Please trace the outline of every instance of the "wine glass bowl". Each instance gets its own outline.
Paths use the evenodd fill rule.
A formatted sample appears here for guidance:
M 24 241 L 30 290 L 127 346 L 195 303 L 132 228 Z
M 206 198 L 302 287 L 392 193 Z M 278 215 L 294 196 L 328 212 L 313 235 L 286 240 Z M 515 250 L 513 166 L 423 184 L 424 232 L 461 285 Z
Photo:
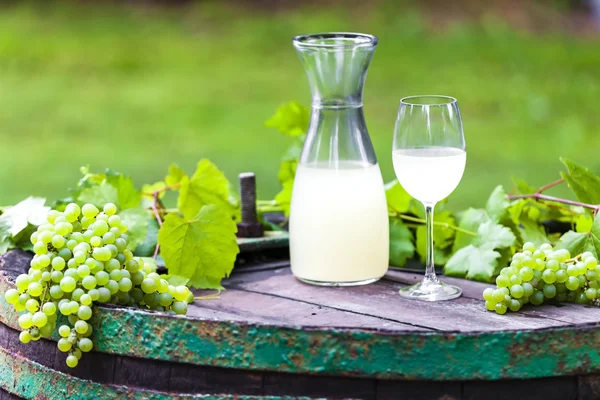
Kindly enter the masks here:
M 457 99 L 448 96 L 429 95 L 405 97 L 401 100 L 395 127 L 392 157 L 394 169 L 399 182 L 410 195 L 421 202 L 425 209 L 427 235 L 426 266 L 424 279 L 418 284 L 401 289 L 399 294 L 405 298 L 429 301 L 449 300 L 460 296 L 462 291 L 459 287 L 445 284 L 437 278 L 434 268 L 433 243 L 433 215 L 435 204 L 450 195 L 461 180 L 466 163 L 466 148 L 461 117 Z

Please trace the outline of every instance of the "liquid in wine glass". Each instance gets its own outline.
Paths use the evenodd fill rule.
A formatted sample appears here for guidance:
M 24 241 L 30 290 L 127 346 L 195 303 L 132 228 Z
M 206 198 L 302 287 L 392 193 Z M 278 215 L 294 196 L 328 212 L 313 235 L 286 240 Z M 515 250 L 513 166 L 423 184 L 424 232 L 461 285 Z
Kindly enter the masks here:
M 461 179 L 466 165 L 466 150 L 461 117 L 456 99 L 446 96 L 414 96 L 402 99 L 395 128 L 392 158 L 395 172 L 400 184 L 411 196 L 423 203 L 425 209 L 427 237 L 426 266 L 424 279 L 418 284 L 400 289 L 400 295 L 406 298 L 429 301 L 449 300 L 460 296 L 462 292 L 460 288 L 442 283 L 435 274 L 433 248 L 433 215 L 435 204 L 447 197 L 454 191 Z

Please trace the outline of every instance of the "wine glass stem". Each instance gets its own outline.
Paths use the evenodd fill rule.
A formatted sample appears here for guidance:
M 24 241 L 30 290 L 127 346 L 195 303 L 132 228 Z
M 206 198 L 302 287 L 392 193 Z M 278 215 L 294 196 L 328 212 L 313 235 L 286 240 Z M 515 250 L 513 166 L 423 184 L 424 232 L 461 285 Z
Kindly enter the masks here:
M 424 203 L 425 210 L 426 224 L 426 258 L 425 281 L 437 282 L 437 279 L 435 271 L 434 254 L 433 228 L 434 226 L 434 211 L 435 203 Z

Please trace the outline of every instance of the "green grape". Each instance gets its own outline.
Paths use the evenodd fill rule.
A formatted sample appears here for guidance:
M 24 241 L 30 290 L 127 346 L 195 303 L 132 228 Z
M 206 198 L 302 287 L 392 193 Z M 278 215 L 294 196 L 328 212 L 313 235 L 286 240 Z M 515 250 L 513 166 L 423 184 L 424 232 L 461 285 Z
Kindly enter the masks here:
M 114 243 L 117 248 L 119 252 L 123 252 L 126 249 L 127 243 L 124 239 L 117 237 Z M 115 234 L 113 233 L 111 228 L 111 233 Z M 115 236 L 117 236 L 116 233 Z
M 539 290 L 536 290 L 532 296 L 530 296 L 530 300 L 531 304 L 536 305 L 540 305 L 543 303 L 544 297 L 543 292 Z
M 111 256 L 111 254 L 110 250 L 105 247 L 100 247 L 102 248 L 96 248 L 94 249 L 92 254 L 94 258 L 95 259 L 99 261 L 105 262 L 110 260 Z
M 44 304 L 42 308 L 43 313 L 47 315 L 48 316 L 55 315 L 57 310 L 56 304 L 52 302 L 48 302 Z
M 181 285 L 176 287 L 176 291 L 174 296 L 176 300 L 181 302 L 185 301 L 188 297 L 190 291 L 189 290 L 186 286 Z M 509 293 L 505 293 L 506 296 Z M 520 285 L 520 279 L 519 281 L 518 285 L 519 283 Z
M 94 236 L 90 238 L 90 244 L 94 247 L 102 247 L 104 244 L 102 238 L 99 236 Z
M 507 310 L 507 306 L 502 302 L 495 304 L 495 312 L 500 315 L 501 315 L 505 314 Z M 173 308 L 175 308 L 175 304 L 174 306 Z M 178 303 L 174 303 L 176 304 Z
M 77 282 L 74 278 L 67 276 L 66 276 L 61 280 L 60 285 L 61 290 L 65 292 L 66 293 L 70 293 L 74 291 L 72 290 L 75 290 Z
M 522 305 L 519 301 L 520 300 L 512 299 L 508 307 L 511 311 L 515 312 L 519 311 Z M 187 309 L 187 306 L 186 307 Z
M 86 338 L 83 338 L 79 340 L 79 348 L 81 351 L 85 353 L 91 351 L 93 347 L 93 344 L 91 340 Z
M 589 301 L 585 293 L 581 292 L 577 295 L 575 302 L 576 301 L 577 304 L 583 304 L 581 305 L 589 304 Z
M 47 231 L 43 231 L 38 233 L 38 241 L 43 243 L 45 245 L 51 242 L 54 236 L 53 232 Z
M 592 253 L 588 251 L 585 252 L 581 254 L 581 259 L 584 260 L 588 258 L 589 257 L 594 257 L 593 253 Z
M 546 268 L 546 264 L 543 260 L 539 259 L 536 259 L 535 262 L 534 268 L 538 270 L 542 271 Z
M 133 254 L 130 250 L 126 249 L 123 252 L 124 255 L 126 259 L 126 261 L 129 261 L 133 259 L 134 258 Z
M 80 320 L 76 322 L 74 326 L 76 332 L 80 334 L 85 334 L 88 330 L 88 323 L 82 320 Z
M 73 251 L 75 247 L 76 247 L 78 243 L 74 240 L 68 240 L 66 246 L 68 250 Z
M 545 283 L 550 284 L 556 282 L 557 276 L 556 278 L 556 274 L 553 270 L 547 269 L 543 271 L 542 278 L 543 279 Z
M 51 242 L 53 246 L 57 249 L 63 248 L 65 246 L 66 242 L 65 238 L 63 236 L 59 235 L 54 235 L 51 241 Z
M 190 304 L 194 303 L 195 298 L 192 292 L 190 291 L 189 295 L 188 296 L 187 303 Z
M 557 292 L 556 288 L 554 284 L 546 284 L 543 289 L 543 293 L 545 297 L 550 299 L 555 297 Z
M 124 278 L 131 279 L 131 273 L 125 269 L 121 269 L 123 270 L 119 270 L 121 271 L 122 279 Z
M 72 292 L 71 299 L 77 301 L 79 301 L 81 297 L 81 296 L 85 294 L 85 291 L 80 288 L 77 288 Z
M 519 274 L 523 282 L 527 282 L 532 280 L 534 276 L 534 271 L 529 267 L 523 267 L 519 272 Z
M 94 289 L 97 285 L 97 279 L 93 276 L 85 276 L 82 281 L 82 285 L 85 289 L 89 290 Z
M 134 303 L 138 304 L 141 302 L 142 302 L 144 294 L 142 290 L 134 287 L 131 291 L 130 294 L 131 298 L 133 299 Z
M 63 352 L 68 352 L 72 347 L 72 343 L 68 340 L 66 338 L 63 338 L 59 339 L 57 346 L 60 351 Z
M 5 299 L 7 303 L 13 305 L 17 303 L 19 299 L 19 293 L 17 290 L 13 289 L 10 289 L 6 291 L 5 295 Z
M 559 262 L 566 262 L 569 258 L 570 260 L 571 256 L 568 250 L 564 249 L 560 249 L 556 251 L 555 252 L 556 257 Z
M 48 282 L 51 281 L 51 273 L 47 271 L 44 271 L 41 276 L 41 280 L 44 282 Z
M 30 332 L 31 338 L 33 341 L 37 341 L 41 338 L 41 334 L 39 329 L 35 327 L 34 327 L 28 332 Z
M 94 205 L 90 204 L 85 204 L 81 209 L 83 216 L 89 219 L 93 219 L 94 218 L 98 215 L 99 211 Z
M 584 265 L 585 265 L 587 270 L 591 270 L 595 269 L 598 264 L 598 262 L 596 258 L 592 256 L 590 257 L 585 258 Z
M 495 309 L 496 303 L 492 301 L 486 300 L 485 301 L 485 306 L 488 311 L 495 311 Z
M 561 269 L 556 272 L 556 282 L 561 283 L 563 283 L 567 281 L 569 277 L 568 273 L 564 270 Z
M 74 355 L 69 355 L 66 359 L 66 365 L 71 368 L 76 368 L 79 362 L 78 358 Z
M 163 279 L 160 279 L 158 283 L 157 290 L 160 293 L 168 293 L 169 285 L 167 281 Z
M 575 265 L 569 265 L 567 268 L 567 273 L 569 277 L 577 276 L 579 273 L 579 268 Z
M 77 269 L 75 268 L 71 268 L 66 270 L 65 270 L 63 274 L 63 277 L 68 277 L 72 278 L 76 281 L 80 280 L 79 279 L 79 277 L 77 273 Z
M 174 302 L 172 307 L 173 311 L 177 314 L 182 315 L 186 314 L 188 308 L 187 303 L 180 301 L 176 301 L 178 302 Z M 499 312 L 498 312 L 498 304 L 502 303 L 498 303 L 497 305 L 496 303 L 496 311 L 497 313 L 502 314 L 504 314 Z M 504 309 L 506 313 L 506 307 L 503 303 Z
M 30 277 L 26 274 L 20 274 L 16 279 L 16 285 L 19 292 L 23 292 L 26 291 L 31 281 Z
M 38 297 L 42 294 L 43 290 L 43 288 L 41 284 L 37 282 L 33 282 L 29 284 L 28 288 L 28 292 L 31 296 Z
M 51 261 L 50 257 L 46 254 L 41 254 L 43 255 L 39 255 L 38 258 L 39 268 L 44 268 L 50 265 Z
M 596 281 L 590 281 L 588 282 L 588 286 L 591 288 L 598 289 L 599 287 L 599 283 L 596 279 Z
M 588 270 L 585 275 L 589 282 L 590 281 L 597 281 L 598 277 L 598 273 L 594 270 Z
M 131 275 L 131 279 L 133 283 L 133 284 L 138 286 L 141 285 L 141 284 L 145 278 L 144 272 L 138 271 Z
M 68 305 L 70 312 L 72 315 L 77 314 L 80 307 L 78 302 L 73 300 L 69 302 Z
M 99 295 L 98 299 L 97 301 L 101 303 L 105 303 L 109 302 L 111 297 L 111 293 L 107 288 L 103 287 L 102 287 L 98 289 Z
M 571 291 L 574 291 L 578 289 L 580 285 L 579 279 L 577 277 L 573 276 L 569 276 L 568 280 L 565 283 L 567 289 Z
M 113 280 L 109 280 L 105 287 L 110 291 L 111 295 L 115 295 L 119 290 L 119 286 L 117 282 Z
M 14 304 L 14 307 L 17 312 L 21 312 L 25 310 L 25 305 L 19 302 L 18 302 Z
M 80 278 L 82 278 L 86 277 L 90 275 L 90 268 L 88 265 L 84 264 L 82 265 L 80 265 L 77 269 L 77 273 Z
M 115 204 L 111 203 L 106 203 L 103 208 L 104 213 L 109 217 L 117 213 L 117 208 Z
M 63 297 L 64 296 L 64 292 L 62 290 L 59 285 L 54 285 L 52 286 L 51 286 L 49 291 L 50 295 L 53 299 L 59 299 Z
M 119 290 L 123 292 L 128 292 L 132 289 L 133 285 L 132 281 L 128 278 L 122 278 L 119 282 Z
M 43 326 L 44 327 L 39 328 L 39 330 L 41 337 L 48 338 L 50 338 L 52 335 L 54 331 L 55 326 L 51 323 L 50 322 Z
M 19 303 L 25 305 L 26 303 L 31 297 L 29 294 L 25 293 L 24 293 L 19 296 Z
M 517 285 L 513 285 L 510 289 L 511 296 L 516 299 L 523 297 L 524 293 L 524 289 L 522 285 L 516 284 Z M 177 300 L 181 299 L 179 298 L 181 297 L 177 297 Z M 187 293 L 186 295 L 186 300 L 187 298 Z
M 525 244 L 524 242 L 523 249 L 525 251 L 534 252 L 536 250 L 536 246 L 531 242 L 526 242 Z
M 158 293 L 154 292 L 155 293 L 146 293 L 143 298 L 145 303 L 150 307 L 154 307 L 158 305 L 160 299 Z
M 549 260 L 546 264 L 546 268 L 547 268 L 553 271 L 557 271 L 560 269 L 560 265 L 558 261 L 556 260 Z
M 26 344 L 30 343 L 30 342 L 32 339 L 30 332 L 26 330 L 27 331 L 22 331 L 19 335 L 19 339 L 21 343 Z
M 86 258 L 86 252 L 79 250 L 75 250 L 74 248 L 73 258 L 78 265 L 82 264 L 85 262 Z
M 37 300 L 33 299 L 29 299 L 26 303 L 26 308 L 30 313 L 34 313 L 39 310 L 39 303 Z
M 120 269 L 117 269 L 110 272 L 110 279 L 111 279 L 118 282 L 119 281 L 122 279 L 122 274 Z
M 103 221 L 107 223 L 108 223 L 108 218 L 109 218 L 105 213 L 101 212 L 100 212 L 96 218 L 96 221 Z
M 31 269 L 38 270 L 42 268 L 40 265 L 39 260 L 39 256 L 37 255 L 35 255 L 32 259 L 30 263 L 30 265 Z
M 110 278 L 109 274 L 108 273 L 104 271 L 101 271 L 95 274 L 97 285 L 101 286 L 105 286 L 108 282 Z
M 578 275 L 582 275 L 586 273 L 587 269 L 584 263 L 582 262 L 578 262 L 574 265 L 576 266 Z
M 81 296 L 80 300 L 79 300 L 82 305 L 87 305 L 87 306 L 91 305 L 93 300 L 91 295 L 87 294 L 85 294 Z M 98 293 L 96 290 L 96 294 L 98 294 Z
M 565 292 L 561 292 L 563 293 L 557 293 L 556 297 L 555 298 L 558 302 L 562 302 L 566 301 L 566 298 L 567 296 Z
M 43 312 L 37 311 L 32 317 L 32 324 L 38 327 L 42 327 L 46 325 L 48 321 L 48 317 Z
M 147 278 L 142 281 L 141 286 L 142 291 L 147 294 L 152 293 L 156 291 L 157 285 L 155 280 L 150 278 Z
M 170 293 L 166 293 L 164 292 L 159 295 L 159 304 L 164 307 L 166 307 L 170 306 L 173 302 L 173 297 Z M 484 298 L 488 301 L 493 302 L 493 289 L 489 288 L 487 288 L 484 292 Z M 485 291 L 489 289 L 490 290 L 486 293 L 487 292 Z
M 116 227 L 119 228 L 122 226 L 122 222 L 119 216 L 117 215 L 112 215 L 114 216 L 110 216 L 108 220 L 108 224 L 112 227 Z
M 18 321 L 19 326 L 23 329 L 28 329 L 32 327 L 33 325 L 32 319 L 32 315 L 28 313 L 19 316 Z
M 71 250 L 67 248 L 61 248 L 58 253 L 58 257 L 64 258 L 62 259 L 66 261 L 69 260 L 72 256 Z
M 67 222 L 62 222 L 60 223 L 55 225 L 56 233 L 63 236 L 67 235 L 73 231 L 73 227 L 71 223 Z
M 112 244 L 108 244 L 103 247 L 109 250 L 112 258 L 116 257 L 118 255 L 118 251 L 115 245 Z
M 117 260 L 113 258 L 112 258 L 105 263 L 105 267 L 106 271 L 110 273 L 111 272 L 115 270 L 119 270 L 121 267 L 121 263 Z
M 499 287 L 505 287 L 509 286 L 510 282 L 509 281 L 509 277 L 505 275 L 499 275 L 496 279 L 496 285 Z
M 593 288 L 589 288 L 585 291 L 585 295 L 587 299 L 592 300 L 596 298 L 597 296 L 597 290 Z
M 586 275 L 580 275 L 576 278 L 579 280 L 579 287 L 582 287 L 586 285 L 587 284 L 587 280 L 585 276 Z
M 115 235 L 111 232 L 110 231 L 106 233 L 105 233 L 102 238 L 102 242 L 106 244 L 114 244 L 116 239 Z
M 102 236 L 109 231 L 109 228 L 108 223 L 102 220 L 97 220 L 92 226 L 92 228 L 94 235 L 98 236 Z

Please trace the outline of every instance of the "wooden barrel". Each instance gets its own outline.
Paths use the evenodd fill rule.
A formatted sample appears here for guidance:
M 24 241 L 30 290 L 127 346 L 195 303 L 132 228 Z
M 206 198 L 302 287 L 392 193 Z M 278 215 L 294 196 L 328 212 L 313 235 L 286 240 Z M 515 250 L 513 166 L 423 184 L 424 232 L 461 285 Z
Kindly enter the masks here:
M 526 307 L 519 313 L 502 316 L 486 311 L 480 297 L 484 284 L 446 278 L 464 289 L 464 296 L 454 301 L 425 303 L 402 299 L 397 293 L 399 288 L 420 278 L 417 274 L 392 271 L 381 281 L 371 285 L 351 288 L 324 288 L 303 284 L 294 279 L 284 262 L 268 262 L 239 270 L 226 283 L 227 289 L 218 300 L 197 301 L 185 317 L 118 307 L 96 307 L 93 320 L 95 351 L 85 355 L 76 369 L 68 369 L 53 339 L 23 345 L 18 341 L 17 314 L 3 299 L 4 292 L 12 286 L 16 275 L 26 269 L 29 255 L 15 250 L 0 259 L 0 399 L 26 398 L 47 399 L 174 399 L 197 398 L 281 399 L 285 398 L 422 399 L 600 399 L 600 309 L 569 304 Z

